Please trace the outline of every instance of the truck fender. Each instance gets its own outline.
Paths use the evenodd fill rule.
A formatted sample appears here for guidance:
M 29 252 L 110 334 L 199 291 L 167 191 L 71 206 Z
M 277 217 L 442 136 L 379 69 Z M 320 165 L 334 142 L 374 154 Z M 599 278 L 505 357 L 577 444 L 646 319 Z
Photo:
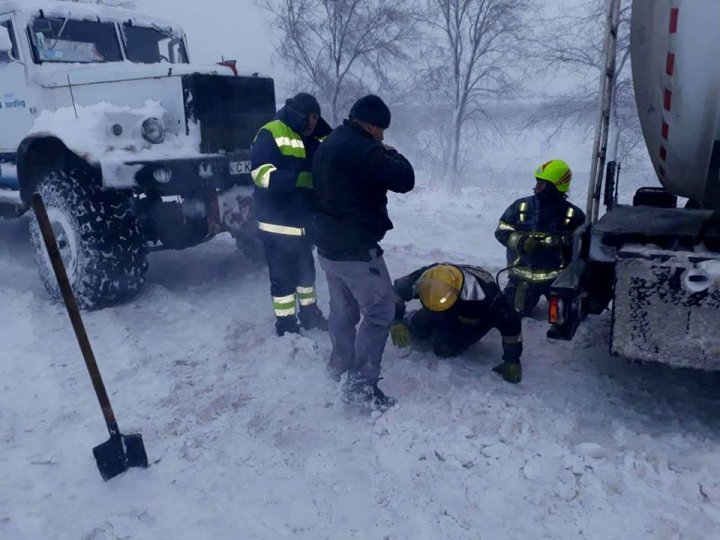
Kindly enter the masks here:
M 39 183 L 48 171 L 55 170 L 64 170 L 77 166 L 88 166 L 87 162 L 70 150 L 60 138 L 52 135 L 31 135 L 20 143 L 17 153 L 17 173 L 21 199 L 25 205 L 29 205 L 30 198 Z

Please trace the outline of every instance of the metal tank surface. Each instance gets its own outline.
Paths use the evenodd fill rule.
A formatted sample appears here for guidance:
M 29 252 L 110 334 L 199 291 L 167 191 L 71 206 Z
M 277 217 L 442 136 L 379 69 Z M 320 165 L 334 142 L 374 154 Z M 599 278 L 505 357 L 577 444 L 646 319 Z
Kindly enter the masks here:
M 720 33 L 716 31 L 720 24 L 720 2 L 713 0 L 635 0 L 633 4 L 631 38 L 631 54 L 636 97 L 641 124 L 649 152 L 660 182 L 669 192 L 698 201 L 706 208 L 720 210 L 720 61 Z

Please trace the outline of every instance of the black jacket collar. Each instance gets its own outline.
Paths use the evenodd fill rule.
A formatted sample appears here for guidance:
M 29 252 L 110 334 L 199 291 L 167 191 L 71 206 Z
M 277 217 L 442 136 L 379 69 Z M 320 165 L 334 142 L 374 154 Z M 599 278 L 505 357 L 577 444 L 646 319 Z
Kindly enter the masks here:
M 343 125 L 352 129 L 357 132 L 357 134 L 365 137 L 369 139 L 374 140 L 371 134 L 369 133 L 358 124 L 354 121 L 346 118 L 343 122 Z

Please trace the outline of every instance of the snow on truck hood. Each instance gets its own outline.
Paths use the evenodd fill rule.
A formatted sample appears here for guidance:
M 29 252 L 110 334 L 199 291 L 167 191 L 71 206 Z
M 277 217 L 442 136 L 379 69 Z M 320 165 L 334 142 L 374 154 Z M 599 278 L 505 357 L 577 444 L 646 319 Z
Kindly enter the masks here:
M 97 84 L 141 79 L 172 77 L 195 74 L 206 74 L 222 76 L 235 76 L 229 67 L 217 65 L 187 64 L 140 64 L 129 62 L 116 62 L 103 64 L 45 64 L 39 67 L 33 74 L 34 81 L 39 85 L 50 88 L 68 86 L 68 76 L 72 85 Z
M 198 125 L 190 123 L 189 134 L 167 134 L 166 139 L 163 143 L 154 145 L 146 142 L 138 136 L 131 140 L 119 139 L 111 133 L 110 128 L 114 121 L 124 115 L 132 116 L 140 120 L 152 117 L 163 119 L 166 111 L 162 104 L 153 100 L 148 100 L 142 108 L 123 107 L 107 103 L 100 103 L 89 106 L 76 106 L 77 116 L 74 107 L 65 107 L 54 111 L 44 110 L 36 120 L 28 136 L 33 137 L 53 136 L 60 138 L 69 149 L 90 163 L 102 166 L 104 171 L 106 167 L 116 167 L 128 162 L 135 162 L 178 159 L 203 156 L 200 150 L 200 134 Z

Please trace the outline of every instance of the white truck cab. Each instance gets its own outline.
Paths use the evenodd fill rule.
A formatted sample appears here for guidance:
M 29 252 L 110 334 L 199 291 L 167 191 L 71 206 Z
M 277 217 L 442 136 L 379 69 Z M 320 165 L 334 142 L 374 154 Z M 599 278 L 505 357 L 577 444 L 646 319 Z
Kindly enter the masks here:
M 222 195 L 239 186 L 250 186 L 249 150 L 257 129 L 275 115 L 274 81 L 255 75 L 238 76 L 226 65 L 191 65 L 186 38 L 182 30 L 172 23 L 127 10 L 61 1 L 12 0 L 0 2 L 0 216 L 15 217 L 29 210 L 29 197 L 36 191 L 44 197 L 75 292 L 84 307 L 101 307 L 132 296 L 143 287 L 147 249 L 186 248 L 207 240 L 231 223 L 241 240 L 252 230 L 248 189 L 238 191 L 242 218 L 221 216 Z M 51 294 L 58 293 L 34 220 L 30 226 L 41 276 Z

